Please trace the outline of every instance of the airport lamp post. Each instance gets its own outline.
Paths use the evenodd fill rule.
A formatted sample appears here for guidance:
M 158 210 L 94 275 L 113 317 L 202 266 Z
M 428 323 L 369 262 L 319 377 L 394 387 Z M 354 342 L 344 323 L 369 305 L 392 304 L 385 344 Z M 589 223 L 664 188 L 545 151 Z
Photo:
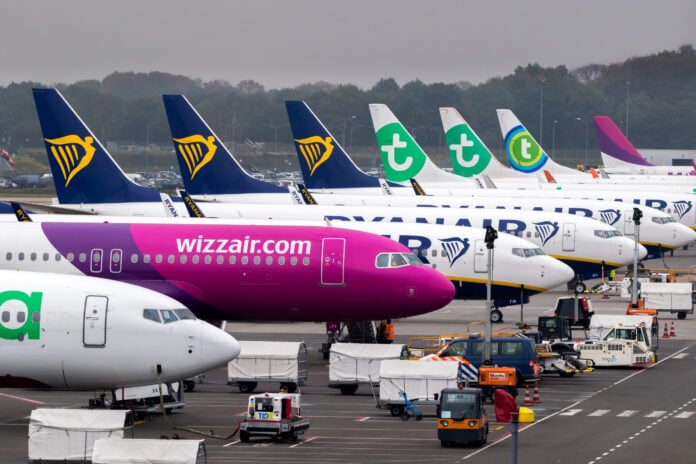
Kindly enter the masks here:
M 631 287 L 631 307 L 635 309 L 638 307 L 637 291 L 638 283 L 638 249 L 640 226 L 640 221 L 642 217 L 642 211 L 638 208 L 633 208 L 633 221 L 635 225 L 635 244 L 634 249 L 633 272 L 633 279 Z
M 576 117 L 576 120 L 580 121 L 585 123 L 585 129 L 586 127 L 585 134 L 585 169 L 587 169 L 588 161 L 588 140 L 589 126 L 589 122 L 586 120 L 580 117 Z
M 288 124 L 284 124 L 276 125 L 268 123 L 264 125 L 271 128 L 274 130 L 274 145 L 273 149 L 277 154 L 278 150 L 278 131 L 280 128 L 288 126 Z
M 556 124 L 559 122 L 556 120 L 554 120 L 552 128 L 552 158 L 555 158 L 555 138 Z
M 484 315 L 485 319 L 485 331 L 484 354 L 484 364 L 490 364 L 491 360 L 491 340 L 492 324 L 491 320 L 492 302 L 491 293 L 493 264 L 494 242 L 498 237 L 497 230 L 491 226 L 487 226 L 484 239 L 488 253 L 487 279 L 486 294 L 486 310 Z
M 540 83 L 540 121 L 539 138 L 539 142 L 540 146 L 543 146 L 543 87 L 546 79 L 542 76 Z
M 0 125 L 5 124 L 3 123 L 14 121 L 14 118 L 8 118 L 0 121 Z M 7 138 L 7 142 L 8 152 L 9 150 L 9 146 L 11 141 L 9 135 Z M 3 136 L 3 141 L 5 141 L 5 139 Z
M 346 144 L 345 145 L 346 139 L 345 137 L 346 133 L 346 128 L 347 122 L 356 119 L 356 115 L 353 115 L 343 120 L 342 137 L 342 141 L 341 145 L 345 148 Z

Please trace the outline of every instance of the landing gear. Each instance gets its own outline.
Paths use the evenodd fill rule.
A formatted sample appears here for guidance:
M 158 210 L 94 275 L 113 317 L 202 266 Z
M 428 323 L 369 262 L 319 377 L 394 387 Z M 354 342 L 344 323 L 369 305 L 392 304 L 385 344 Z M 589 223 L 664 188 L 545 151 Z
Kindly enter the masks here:
M 502 323 L 503 321 L 503 316 L 502 312 L 498 309 L 492 309 L 490 315 L 490 319 L 492 323 Z

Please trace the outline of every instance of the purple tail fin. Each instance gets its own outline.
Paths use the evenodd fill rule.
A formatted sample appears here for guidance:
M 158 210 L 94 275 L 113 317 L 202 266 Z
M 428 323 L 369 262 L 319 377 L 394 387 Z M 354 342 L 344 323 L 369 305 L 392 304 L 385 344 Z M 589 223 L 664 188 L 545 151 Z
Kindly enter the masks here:
M 612 120 L 609 116 L 594 116 L 594 120 L 600 151 L 605 154 L 622 161 L 636 165 L 647 166 L 652 166 L 652 164 L 645 160 Z

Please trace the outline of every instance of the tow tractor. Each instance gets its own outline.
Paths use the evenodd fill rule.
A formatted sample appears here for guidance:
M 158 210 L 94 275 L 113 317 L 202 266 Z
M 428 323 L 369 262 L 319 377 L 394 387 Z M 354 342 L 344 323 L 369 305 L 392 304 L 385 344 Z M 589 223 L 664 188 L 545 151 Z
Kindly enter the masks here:
M 273 439 L 279 438 L 290 441 L 297 441 L 298 435 L 304 434 L 310 425 L 309 419 L 302 417 L 300 407 L 300 394 L 294 394 L 282 393 L 266 393 L 249 396 L 247 415 L 245 420 L 239 423 L 239 434 L 241 442 L 249 442 L 251 437 L 255 435 L 269 436 Z
M 488 416 L 484 407 L 484 398 L 481 388 L 446 388 L 441 391 L 439 396 L 438 417 L 438 437 L 443 447 L 448 447 L 456 443 L 465 443 L 472 442 L 479 446 L 486 444 L 488 433 Z

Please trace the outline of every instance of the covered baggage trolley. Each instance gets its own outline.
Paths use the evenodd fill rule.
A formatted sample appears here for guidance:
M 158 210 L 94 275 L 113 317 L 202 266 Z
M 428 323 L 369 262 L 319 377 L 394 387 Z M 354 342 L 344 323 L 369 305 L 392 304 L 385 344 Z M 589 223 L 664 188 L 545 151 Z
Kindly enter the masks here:
M 307 349 L 304 342 L 245 341 L 240 341 L 241 351 L 238 357 L 228 363 L 228 384 L 237 385 L 242 393 L 252 393 L 259 382 L 280 382 L 280 389 L 292 393 L 296 392 L 298 387 L 306 382 L 308 375 Z
M 445 388 L 458 386 L 458 373 L 459 361 L 424 362 L 403 360 L 385 360 L 381 363 L 378 407 L 388 408 L 393 416 L 402 416 L 406 405 L 403 394 L 404 392 L 413 405 L 437 405 L 439 392 Z
M 340 389 L 342 394 L 353 394 L 358 388 L 360 384 L 370 384 L 374 386 L 379 385 L 381 361 L 388 359 L 400 359 L 404 345 L 398 344 L 372 344 L 350 343 L 336 343 L 331 346 L 329 373 L 329 387 Z
M 207 453 L 203 440 L 192 440 L 188 439 L 180 440 L 152 439 L 125 439 L 121 440 L 109 439 L 99 439 L 95 442 L 92 464 L 154 464 L 158 463 L 177 464 L 207 464 Z
M 133 416 L 131 412 L 126 410 L 62 409 L 40 408 L 31 412 L 29 424 L 28 457 L 28 462 L 89 462 L 92 458 L 95 441 L 102 438 L 108 438 L 118 440 L 123 438 L 126 430 L 130 429 L 132 436 Z

